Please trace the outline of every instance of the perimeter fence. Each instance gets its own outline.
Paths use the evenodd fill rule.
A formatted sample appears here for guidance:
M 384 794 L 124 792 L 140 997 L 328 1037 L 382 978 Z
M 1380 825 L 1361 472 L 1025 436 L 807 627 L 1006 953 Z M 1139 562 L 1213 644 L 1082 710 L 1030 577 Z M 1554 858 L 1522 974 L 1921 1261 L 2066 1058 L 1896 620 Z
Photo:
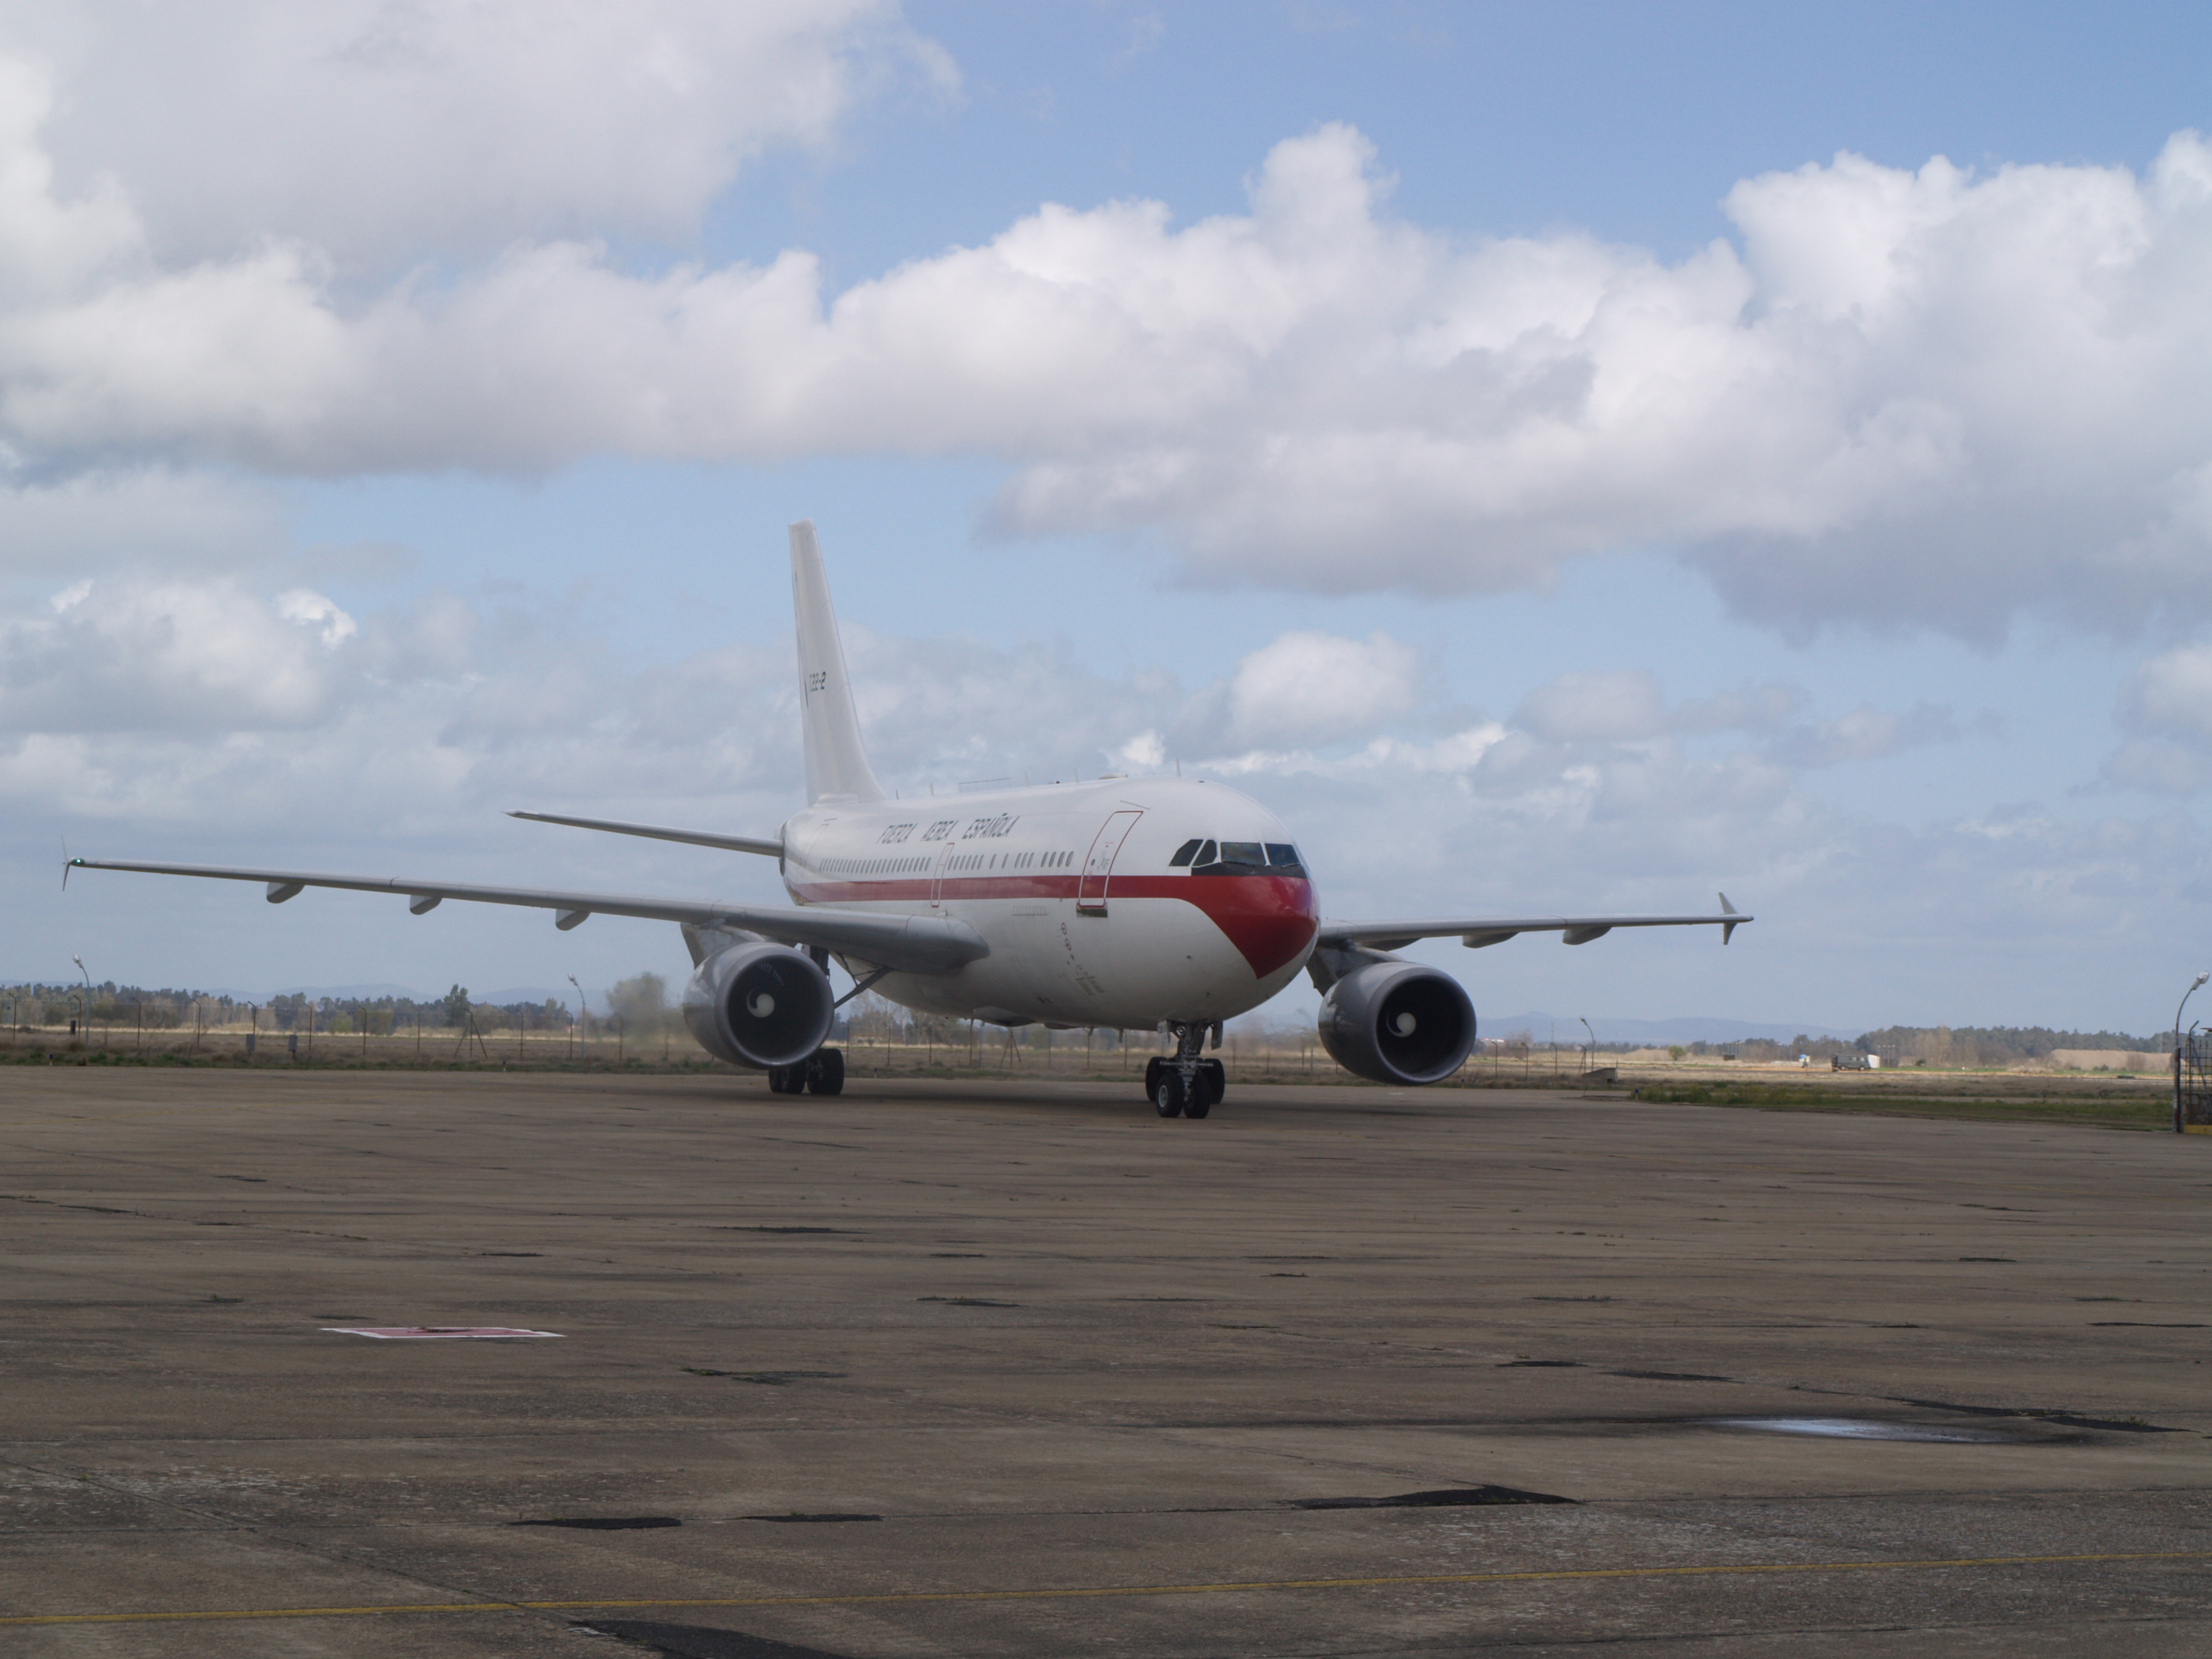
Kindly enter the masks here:
M 2177 1044 L 2174 1055 L 2175 1097 L 2174 1117 L 2177 1132 L 2212 1133 L 2212 1032 L 2191 1031 Z
M 278 1029 L 269 1009 L 207 1000 L 161 1006 L 118 998 L 83 1005 L 0 991 L 0 1060 L 15 1063 L 229 1065 L 256 1066 L 513 1069 L 719 1069 L 673 1015 L 638 1023 L 614 1016 L 538 1027 L 523 1020 L 504 1026 L 471 1018 L 458 1026 L 379 1010 L 340 1019 L 335 1030 L 309 1012 Z M 837 1039 L 851 1077 L 951 1074 L 1106 1080 L 1141 1078 L 1147 1060 L 1169 1047 L 1152 1032 L 1000 1028 L 978 1022 L 931 1018 L 890 1020 L 878 1014 L 858 1018 Z M 1232 1083 L 1351 1083 L 1310 1030 L 1229 1030 L 1217 1056 Z M 1564 1086 L 1580 1082 L 1586 1057 L 1569 1048 L 1482 1046 L 1447 1083 L 1462 1087 Z

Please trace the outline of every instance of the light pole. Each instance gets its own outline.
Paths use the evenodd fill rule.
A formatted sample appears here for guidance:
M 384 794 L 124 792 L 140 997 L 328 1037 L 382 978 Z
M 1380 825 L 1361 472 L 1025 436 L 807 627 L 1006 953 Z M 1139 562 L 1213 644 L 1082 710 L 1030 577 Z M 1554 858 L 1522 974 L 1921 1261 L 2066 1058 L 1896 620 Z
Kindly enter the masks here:
M 1579 1022 L 1584 1025 L 1589 1041 L 1585 1049 L 1585 1073 L 1590 1072 L 1594 1065 L 1595 1034 L 1586 1018 L 1578 1017 Z
M 580 1060 L 584 1058 L 584 1024 L 586 1010 L 586 1006 L 579 983 L 574 975 L 567 975 L 568 981 L 576 991 L 579 1000 L 579 1017 L 577 1024 L 577 1056 Z
M 88 1048 L 89 1044 L 93 993 L 88 976 L 81 957 L 72 955 L 72 962 L 78 967 L 84 987 L 84 994 L 82 1004 L 82 1036 Z
M 2197 975 L 2178 1005 L 2174 1024 L 2174 1127 L 2178 1133 L 2184 1129 L 2182 1092 L 2183 1054 L 2181 1017 L 2188 1000 L 2212 977 L 2212 969 Z

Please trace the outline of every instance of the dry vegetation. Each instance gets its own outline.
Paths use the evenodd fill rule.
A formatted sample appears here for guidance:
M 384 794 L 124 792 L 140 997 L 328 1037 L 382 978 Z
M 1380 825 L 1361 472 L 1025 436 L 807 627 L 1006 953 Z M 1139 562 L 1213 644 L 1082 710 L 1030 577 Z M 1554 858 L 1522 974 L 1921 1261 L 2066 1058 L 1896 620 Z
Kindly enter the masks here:
M 17 1064 L 125 1064 L 342 1067 L 719 1069 L 690 1037 L 659 976 L 643 974 L 614 987 L 605 1011 L 581 1022 L 556 1004 L 496 1006 L 471 1002 L 460 987 L 435 1004 L 395 1000 L 349 1004 L 285 997 L 260 1006 L 195 994 L 31 988 L 0 994 L 0 1056 Z M 2170 1123 L 2172 1079 L 2166 1055 L 2132 1049 L 2055 1048 L 2002 1065 L 1914 1062 L 1867 1073 L 1753 1055 L 1790 1045 L 1588 1049 L 1537 1043 L 1522 1032 L 1484 1046 L 1444 1087 L 1618 1091 L 1646 1100 L 1790 1111 L 1859 1112 L 2160 1128 Z M 1135 1081 L 1164 1042 L 1152 1033 L 1000 1028 L 915 1015 L 868 995 L 852 1005 L 849 1030 L 840 1040 L 852 1078 L 905 1074 Z M 1231 1083 L 1364 1085 L 1328 1057 L 1310 1025 L 1272 1025 L 1255 1017 L 1230 1026 L 1218 1053 Z M 1966 1043 L 1939 1027 L 1941 1051 L 1955 1062 L 1995 1059 L 1976 1033 Z

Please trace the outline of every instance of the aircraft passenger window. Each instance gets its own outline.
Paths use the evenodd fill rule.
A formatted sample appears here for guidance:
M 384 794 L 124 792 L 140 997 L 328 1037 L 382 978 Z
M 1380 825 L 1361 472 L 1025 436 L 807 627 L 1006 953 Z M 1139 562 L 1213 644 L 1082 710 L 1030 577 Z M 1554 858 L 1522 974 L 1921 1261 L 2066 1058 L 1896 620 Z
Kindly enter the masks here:
M 1179 848 L 1170 860 L 1170 867 L 1182 867 L 1188 866 L 1202 845 L 1201 838 L 1194 838 Z

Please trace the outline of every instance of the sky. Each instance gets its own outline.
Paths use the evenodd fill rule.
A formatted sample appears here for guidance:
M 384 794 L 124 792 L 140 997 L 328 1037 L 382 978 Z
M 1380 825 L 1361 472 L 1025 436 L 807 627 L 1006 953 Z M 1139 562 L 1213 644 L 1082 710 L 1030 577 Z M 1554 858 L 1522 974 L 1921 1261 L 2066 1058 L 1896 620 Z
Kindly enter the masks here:
M 542 915 L 323 892 L 272 908 L 252 888 L 88 872 L 59 884 L 68 853 L 774 901 L 767 861 L 514 822 L 514 807 L 767 834 L 800 804 L 785 526 L 817 522 L 878 772 L 897 788 L 1176 768 L 1246 790 L 1291 823 L 1334 917 L 1698 909 L 1721 891 L 1759 919 L 1724 950 L 1703 931 L 1420 948 L 1487 1007 L 1602 1018 L 2158 1029 L 2212 949 L 2212 16 L 2200 6 L 1437 4 L 812 3 L 21 3 L 0 8 L 0 977 L 226 986 L 552 987 L 689 969 L 672 928 L 605 917 L 562 934 Z

